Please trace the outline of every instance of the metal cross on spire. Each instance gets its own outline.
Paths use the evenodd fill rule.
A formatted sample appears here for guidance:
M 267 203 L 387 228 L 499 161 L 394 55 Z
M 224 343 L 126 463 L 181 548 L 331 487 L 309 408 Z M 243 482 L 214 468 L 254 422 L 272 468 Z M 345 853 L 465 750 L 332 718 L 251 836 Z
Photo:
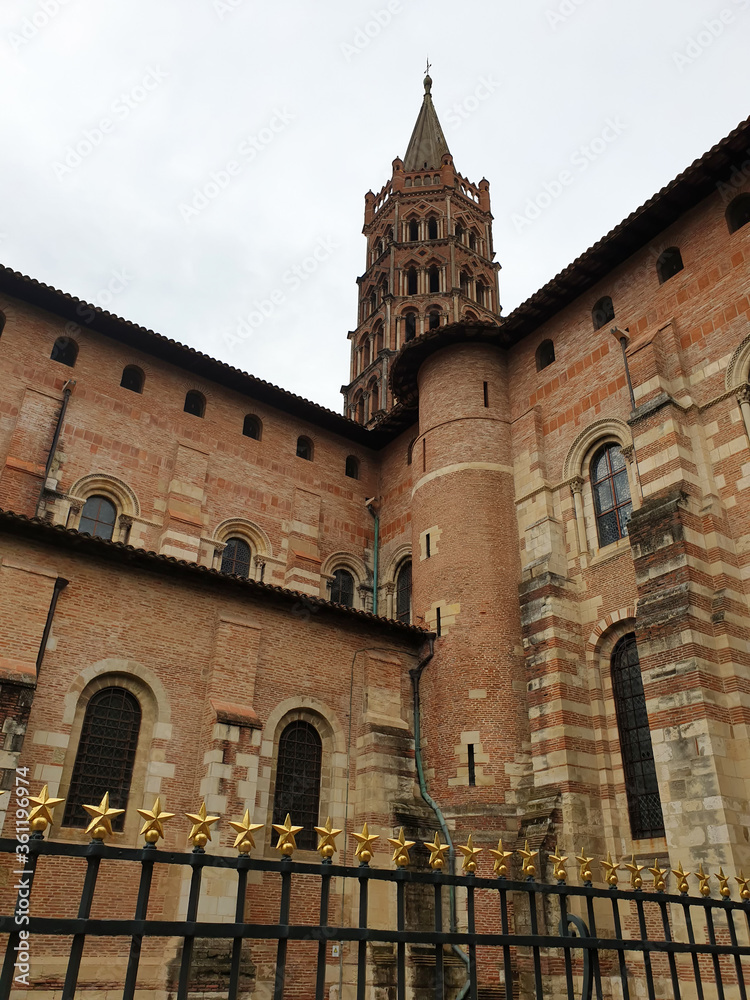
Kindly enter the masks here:
M 425 75 L 429 75 L 429 71 L 431 67 L 431 65 L 429 61 L 429 57 L 427 57 L 425 73 Z

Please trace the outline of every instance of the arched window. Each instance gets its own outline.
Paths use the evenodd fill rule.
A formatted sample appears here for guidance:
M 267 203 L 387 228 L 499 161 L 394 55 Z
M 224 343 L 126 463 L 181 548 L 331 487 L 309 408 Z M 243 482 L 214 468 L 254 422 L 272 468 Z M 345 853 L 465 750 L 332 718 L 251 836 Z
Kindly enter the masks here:
M 354 406 L 355 414 L 355 418 L 359 423 L 364 423 L 365 415 L 365 402 L 363 394 L 360 393 L 355 399 Z
M 417 293 L 417 273 L 416 268 L 412 267 L 407 270 L 407 294 L 412 295 Z
M 431 217 L 428 221 L 428 239 L 433 240 L 438 239 L 438 227 L 437 218 Z
M 615 312 L 612 300 L 610 296 L 604 296 L 597 301 L 592 310 L 592 319 L 594 328 L 596 331 L 615 319 Z
M 485 301 L 485 288 L 484 284 L 480 281 L 478 281 L 475 286 L 475 297 L 478 304 L 484 305 Z
M 409 223 L 409 241 L 419 241 L 419 224 L 416 219 L 412 219 Z
M 671 247 L 663 251 L 657 260 L 656 267 L 659 282 L 663 283 L 682 270 L 684 266 L 679 248 L 675 247 Z
M 109 540 L 113 537 L 117 514 L 117 510 L 114 503 L 104 496 L 94 495 L 87 499 L 83 508 L 78 528 L 80 532 L 88 533 L 93 536 Z
M 416 334 L 416 313 L 410 312 L 405 314 L 405 341 L 409 341 L 415 338 Z
M 343 569 L 337 569 L 333 575 L 333 580 L 331 585 L 330 600 L 335 603 L 349 607 L 353 607 L 354 603 L 354 578 L 351 573 Z
M 469 293 L 469 276 L 464 270 L 460 274 L 460 293 L 468 297 Z
M 74 367 L 76 363 L 78 352 L 78 344 L 71 337 L 61 336 L 54 343 L 50 356 L 51 359 L 70 367 Z
M 459 242 L 463 242 L 464 230 L 461 224 L 458 221 L 455 225 L 455 234 L 456 238 Z
M 81 828 L 87 826 L 91 818 L 83 808 L 84 803 L 98 803 L 108 791 L 112 808 L 125 809 L 127 805 L 141 721 L 141 709 L 136 697 L 121 687 L 110 687 L 93 694 L 87 705 L 63 817 L 62 826 Z M 121 815 L 112 820 L 112 829 L 120 833 L 123 829 L 125 815 Z
M 612 687 L 616 713 L 632 837 L 636 839 L 664 837 L 665 831 L 643 683 L 635 637 L 632 633 L 620 639 L 614 649 L 611 661 Z
M 359 479 L 359 461 L 355 456 L 351 455 L 346 458 L 345 469 L 345 475 L 350 478 Z
M 225 548 L 222 554 L 221 573 L 241 576 L 246 578 L 250 576 L 251 560 L 251 547 L 243 538 L 233 537 L 227 540 Z
M 468 237 L 468 243 L 470 249 L 475 250 L 476 248 L 476 237 L 475 233 L 471 230 L 469 230 Z
M 429 269 L 429 292 L 434 293 L 440 291 L 440 272 L 438 266 L 434 266 Z
M 184 408 L 184 412 L 199 417 L 204 418 L 206 401 L 204 396 L 199 392 L 195 390 L 191 390 L 186 393 Z
M 590 472 L 599 542 L 600 548 L 608 545 L 627 535 L 628 531 L 627 527 L 632 511 L 632 505 L 625 459 L 619 446 L 615 444 L 607 444 L 596 453 L 591 463 Z
M 256 440 L 261 440 L 262 425 L 260 419 L 256 416 L 252 414 L 248 414 L 244 417 L 243 426 L 243 435 Z
M 440 313 L 436 310 L 432 310 L 429 314 L 429 329 L 437 329 L 440 325 Z
M 411 601 L 412 579 L 412 566 L 411 561 L 404 562 L 398 572 L 396 579 L 396 619 L 407 624 L 411 622 Z
M 307 461 L 312 461 L 313 457 L 313 445 L 309 438 L 302 436 L 297 439 L 296 456 Z
M 417 439 L 415 437 L 409 444 L 407 450 L 407 465 L 411 465 L 413 457 L 413 449 Z
M 373 291 L 370 296 L 370 313 L 375 312 L 377 307 L 377 296 L 375 291 Z
M 303 830 L 296 836 L 297 847 L 304 850 L 315 850 L 317 837 L 313 828 L 319 823 L 322 741 L 313 724 L 299 720 L 289 724 L 282 732 L 279 743 L 272 824 L 283 824 L 287 815 L 291 817 L 293 824 L 302 826 Z
M 538 347 L 536 353 L 536 369 L 539 371 L 552 364 L 555 360 L 554 344 L 552 340 L 544 340 Z
M 746 193 L 736 196 L 729 205 L 726 211 L 725 216 L 729 232 L 733 233 L 750 222 L 750 194 Z
M 145 376 L 142 370 L 138 366 L 130 365 L 124 368 L 121 379 L 120 386 L 129 390 L 141 394 L 143 390 L 145 380 Z

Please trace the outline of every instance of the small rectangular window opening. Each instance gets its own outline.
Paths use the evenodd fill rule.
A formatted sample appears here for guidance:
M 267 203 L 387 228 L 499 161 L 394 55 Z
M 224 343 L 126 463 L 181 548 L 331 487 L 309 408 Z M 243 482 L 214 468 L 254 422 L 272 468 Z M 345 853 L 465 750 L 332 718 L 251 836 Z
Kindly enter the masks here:
M 436 610 L 436 633 L 439 638 L 441 635 L 441 609 L 438 607 Z
M 475 763 L 475 750 L 473 744 L 469 744 L 467 748 L 468 750 L 468 780 L 469 786 L 476 786 Z
M 430 533 L 428 532 L 425 537 L 425 548 L 426 558 L 430 558 L 431 554 Z M 438 613 L 439 615 L 439 608 Z
M 488 383 L 486 380 L 483 384 L 484 406 L 486 409 L 489 405 L 488 400 Z
M 423 472 L 426 472 L 426 440 L 427 439 L 423 438 Z

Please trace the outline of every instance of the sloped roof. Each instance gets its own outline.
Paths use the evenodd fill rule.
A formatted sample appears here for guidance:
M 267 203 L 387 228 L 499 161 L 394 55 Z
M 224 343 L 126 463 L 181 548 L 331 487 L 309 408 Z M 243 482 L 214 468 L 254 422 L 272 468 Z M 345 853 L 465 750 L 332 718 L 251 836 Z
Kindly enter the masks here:
M 425 92 L 422 105 L 404 159 L 404 170 L 439 169 L 443 154 L 450 152 L 431 98 L 432 81 L 428 74 L 424 81 Z

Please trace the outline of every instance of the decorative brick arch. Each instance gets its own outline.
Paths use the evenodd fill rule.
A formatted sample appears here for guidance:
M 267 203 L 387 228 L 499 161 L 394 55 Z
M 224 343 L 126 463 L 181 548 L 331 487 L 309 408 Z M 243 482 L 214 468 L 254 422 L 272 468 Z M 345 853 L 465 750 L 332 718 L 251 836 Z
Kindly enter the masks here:
M 131 517 L 140 515 L 140 504 L 135 493 L 125 482 L 114 476 L 104 473 L 96 473 L 82 477 L 69 489 L 68 496 L 73 499 L 85 500 L 92 496 L 101 494 L 113 500 L 118 509 L 118 513 Z
M 155 723 L 166 725 L 171 725 L 171 708 L 166 689 L 154 672 L 137 661 L 122 658 L 107 658 L 82 669 L 64 696 L 64 708 L 62 722 L 68 725 L 72 723 L 82 694 L 95 680 L 107 675 L 130 676 L 137 679 L 144 688 L 148 689 L 154 701 L 156 716 Z
M 585 457 L 595 445 L 611 440 L 617 441 L 621 447 L 627 447 L 631 442 L 630 430 L 625 422 L 615 418 L 604 418 L 593 422 L 578 434 L 569 449 L 563 465 L 563 481 L 582 475 Z
M 727 391 L 736 390 L 750 382 L 750 333 L 747 334 L 733 353 L 728 365 L 725 377 L 725 386 Z
M 615 625 L 625 622 L 628 626 L 627 631 L 633 631 L 635 627 L 636 609 L 635 605 L 630 605 L 610 613 L 598 621 L 587 640 L 585 648 L 587 656 L 595 657 L 601 655 L 605 641 L 602 636 L 610 636 Z M 617 635 L 615 641 L 625 634 L 621 629 L 616 629 Z
M 225 542 L 231 537 L 241 537 L 249 543 L 254 555 L 267 556 L 273 556 L 273 551 L 270 539 L 266 532 L 255 523 L 247 519 L 239 517 L 226 519 L 218 524 L 213 533 L 213 539 L 220 542 Z

